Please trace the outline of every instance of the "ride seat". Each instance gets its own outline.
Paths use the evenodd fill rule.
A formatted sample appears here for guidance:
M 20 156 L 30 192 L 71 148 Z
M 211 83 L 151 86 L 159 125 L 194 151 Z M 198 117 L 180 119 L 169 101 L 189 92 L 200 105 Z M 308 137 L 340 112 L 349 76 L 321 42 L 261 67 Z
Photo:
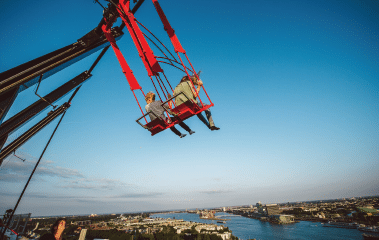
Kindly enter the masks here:
M 163 120 L 158 117 L 157 118 L 150 122 L 145 125 L 149 130 L 151 132 L 152 136 L 168 128 L 168 124 Z
M 150 122 L 145 125 L 143 125 L 138 121 L 140 120 L 144 117 L 145 117 L 150 113 L 147 113 L 143 116 L 136 120 L 137 123 L 146 128 L 150 131 L 152 136 L 185 120 L 213 106 L 213 104 L 208 105 L 204 105 L 204 107 L 201 107 L 191 100 L 186 96 L 188 100 L 187 101 L 172 109 L 170 110 L 173 112 L 178 115 L 173 119 L 173 121 L 172 122 L 163 120 L 157 116 L 154 120 Z M 166 103 L 167 103 L 175 98 L 179 95 L 181 94 L 186 95 L 183 93 L 179 93 L 179 94 L 171 98 L 162 104 L 163 107 Z
M 200 111 L 200 107 L 195 103 L 190 100 L 187 100 L 187 101 L 178 106 L 171 110 L 173 112 L 177 114 L 178 114 L 177 118 L 184 120 L 194 115 L 199 111 Z

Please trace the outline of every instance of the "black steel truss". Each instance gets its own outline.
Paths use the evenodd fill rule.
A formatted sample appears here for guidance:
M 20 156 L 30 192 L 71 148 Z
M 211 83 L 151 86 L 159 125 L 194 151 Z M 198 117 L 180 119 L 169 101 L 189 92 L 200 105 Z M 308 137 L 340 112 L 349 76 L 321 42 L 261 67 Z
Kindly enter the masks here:
M 4 148 L 0 153 L 0 165 L 1 165 L 4 159 L 27 141 L 46 126 L 57 117 L 66 111 L 70 106 L 71 105 L 67 102 L 63 104 L 60 107 L 53 111 L 49 112 L 47 116 L 15 140 Z
M 69 103 L 75 95 L 83 82 L 93 75 L 90 74 L 94 68 L 108 49 L 110 45 L 104 36 L 100 28 L 103 23 L 104 19 L 102 19 L 97 27 L 78 40 L 77 42 L 35 59 L 4 72 L 0 73 L 0 149 L 3 147 L 9 135 L 29 121 L 54 102 L 58 100 L 73 89 L 77 87 L 69 102 L 62 105 L 57 109 L 50 112 L 48 116 L 42 120 L 18 138 L 1 150 L 0 155 L 0 167 L 4 158 L 13 152 L 50 122 L 65 111 L 70 106 Z M 4 118 L 19 93 L 65 68 L 99 50 L 103 49 L 89 70 L 84 72 L 42 98 L 3 123 Z M 122 38 L 124 25 L 123 22 L 120 27 L 114 27 L 111 31 L 116 41 Z M 134 13 L 137 11 L 145 0 L 139 0 L 130 12 Z
M 49 102 L 54 102 L 58 100 L 80 85 L 92 76 L 86 71 L 85 71 L 74 78 L 48 94 L 43 97 L 44 99 L 48 100 L 48 102 L 41 99 L 37 101 L 0 125 L 0 139 L 4 139 L 3 141 L 4 143 L 8 136 L 19 128 L 38 115 L 43 110 L 50 106 Z M 1 149 L 3 145 L 1 145 L 0 148 Z
M 18 92 L 22 91 L 37 83 L 38 83 L 40 76 L 43 75 L 41 81 L 63 69 L 97 51 L 109 45 L 109 42 L 102 36 L 94 35 L 98 36 L 96 40 L 91 40 L 94 36 L 87 36 L 88 34 L 77 42 L 50 53 L 4 72 L 0 73 L 0 95 L 15 88 L 19 87 Z M 122 31 L 117 27 L 112 29 L 113 36 L 118 39 L 123 35 Z M 82 44 L 81 42 L 87 42 Z

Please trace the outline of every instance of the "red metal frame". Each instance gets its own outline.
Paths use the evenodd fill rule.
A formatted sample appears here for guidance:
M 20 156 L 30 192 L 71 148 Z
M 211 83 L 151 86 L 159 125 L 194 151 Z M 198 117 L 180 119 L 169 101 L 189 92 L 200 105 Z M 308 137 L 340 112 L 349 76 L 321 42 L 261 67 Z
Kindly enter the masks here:
M 122 20 L 125 24 L 129 32 L 143 62 L 150 78 L 159 97 L 161 99 L 159 92 L 152 78 L 154 75 L 166 99 L 168 99 L 163 88 L 169 93 L 167 89 L 159 75 L 160 72 L 162 72 L 172 91 L 172 88 L 152 51 L 139 27 L 133 14 L 130 10 L 130 0 L 122 0 L 117 6 L 117 10 Z M 211 101 L 203 85 L 202 87 L 210 102 L 210 105 L 204 105 L 199 95 L 198 97 L 202 107 L 189 100 L 171 110 L 178 115 L 172 121 L 168 117 L 166 121 L 158 118 L 148 123 L 144 114 L 143 115 L 147 124 L 145 126 L 148 128 L 152 136 L 185 120 L 208 109 L 214 105 Z M 115 16 L 110 20 L 103 25 L 102 29 L 108 41 L 110 42 L 113 49 L 135 97 L 142 114 L 144 113 L 133 90 L 143 90 L 134 76 L 132 71 L 126 61 L 118 47 L 115 40 L 110 32 L 110 28 L 117 17 Z M 183 61 L 179 54 L 180 53 L 184 54 L 194 73 L 198 79 L 200 79 L 196 72 L 187 55 L 180 43 L 173 29 L 167 19 L 157 0 L 152 0 L 155 7 L 173 46 L 188 77 L 190 78 L 190 75 Z M 191 81 L 192 87 L 195 89 L 193 82 Z
M 159 118 L 157 118 L 150 122 L 144 126 L 148 127 L 151 134 L 153 136 L 158 133 L 179 123 L 212 107 L 214 104 L 207 105 L 203 105 L 203 107 L 200 107 L 195 103 L 189 100 L 171 110 L 175 113 L 179 115 L 173 119 L 175 120 L 171 122 L 165 121 Z
M 152 136 L 183 121 L 184 120 L 200 113 L 208 109 L 214 105 L 211 100 L 203 85 L 201 86 L 207 97 L 210 103 L 209 105 L 205 105 L 202 101 L 199 95 L 198 96 L 201 106 L 200 108 L 195 102 L 189 100 L 181 105 L 175 107 L 172 111 L 177 114 L 173 121 L 165 121 L 161 119 L 156 119 L 145 125 L 150 131 Z M 167 33 L 176 52 L 186 74 L 189 78 L 192 86 L 195 91 L 195 87 L 190 77 L 191 77 L 181 57 L 180 56 L 179 52 L 185 55 L 186 58 L 191 67 L 194 74 L 198 79 L 200 79 L 198 75 L 188 57 L 185 51 L 181 45 L 173 29 L 167 19 L 164 13 L 157 0 L 152 0 L 155 7 Z M 171 88 L 172 88 L 169 82 L 168 82 Z
M 125 24 L 136 46 L 140 56 L 148 72 L 148 76 L 156 76 L 159 72 L 163 72 L 162 68 L 161 68 L 145 38 L 144 37 L 142 32 L 136 22 L 134 15 L 130 11 L 130 0 L 124 0 L 119 3 L 119 8 L 117 8 L 121 18 Z M 121 8 L 123 11 L 122 13 Z
M 122 69 L 123 73 L 124 73 L 132 91 L 138 89 L 142 89 L 135 77 L 132 71 L 126 61 L 117 45 L 115 40 L 113 36 L 110 31 L 111 24 L 104 24 L 102 27 L 103 33 L 104 31 L 105 36 L 110 43 L 113 49 Z
M 169 37 L 174 48 L 187 75 L 190 79 L 190 76 L 185 65 L 184 64 L 179 54 L 179 52 L 183 53 L 186 57 L 186 58 L 192 69 L 197 78 L 200 79 L 195 70 L 187 55 L 185 51 L 181 45 L 176 35 L 174 30 L 171 26 L 160 5 L 157 0 L 152 0 L 153 3 L 160 18 Z M 211 104 L 212 104 L 212 102 L 203 85 L 202 87 L 207 97 Z M 203 107 L 204 105 L 200 97 L 201 96 L 198 96 L 201 103 Z M 191 79 L 192 88 L 194 86 Z
M 176 35 L 174 30 L 171 26 L 161 7 L 157 0 L 152 0 L 155 7 L 162 22 L 164 26 L 164 28 L 168 34 L 171 41 L 174 47 L 176 53 L 177 52 L 185 53 L 185 51 L 181 45 Z
M 118 47 L 114 38 L 110 31 L 112 25 L 116 19 L 116 17 L 113 17 L 108 23 L 106 19 L 105 18 L 105 23 L 101 28 L 104 33 L 105 36 L 110 43 L 119 62 L 123 72 L 135 97 L 138 105 L 143 115 L 143 111 L 136 96 L 134 92 L 134 90 L 141 90 L 142 94 L 145 95 L 142 90 L 142 88 L 139 84 L 132 71 L 126 61 L 119 48 Z M 147 123 L 146 117 L 145 119 L 146 123 Z

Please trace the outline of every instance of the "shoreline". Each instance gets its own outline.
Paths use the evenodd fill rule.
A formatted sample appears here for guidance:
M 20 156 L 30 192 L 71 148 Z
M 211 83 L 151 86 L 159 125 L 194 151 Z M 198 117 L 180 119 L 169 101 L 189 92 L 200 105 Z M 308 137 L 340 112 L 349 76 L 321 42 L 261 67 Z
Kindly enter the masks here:
M 224 221 L 228 221 L 232 219 L 228 219 L 214 218 L 204 218 L 200 217 L 200 219 L 207 220 L 211 220 Z

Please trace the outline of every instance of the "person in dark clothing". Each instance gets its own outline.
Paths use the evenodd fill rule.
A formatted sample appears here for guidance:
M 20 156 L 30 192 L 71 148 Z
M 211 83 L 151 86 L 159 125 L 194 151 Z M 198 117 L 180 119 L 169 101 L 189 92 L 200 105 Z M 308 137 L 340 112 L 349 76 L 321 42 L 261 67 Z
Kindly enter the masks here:
M 166 108 L 162 107 L 162 101 L 155 101 L 155 94 L 151 92 L 150 92 L 146 94 L 145 99 L 147 104 L 145 107 L 146 112 L 149 113 L 150 120 L 152 121 L 158 117 L 164 120 L 166 120 L 164 113 L 167 109 L 169 109 L 168 104 Z M 184 129 L 191 135 L 195 132 L 190 129 L 184 122 L 180 122 L 179 125 Z M 174 127 L 176 126 L 173 126 L 169 129 L 181 138 L 185 137 L 187 135 L 181 133 Z M 171 110 L 167 110 L 172 116 L 176 114 L 170 111 Z M 171 117 L 171 121 L 175 120 L 173 119 L 175 118 Z
M 66 219 L 62 218 L 59 218 L 51 227 L 51 233 L 48 233 L 44 235 L 39 239 L 41 240 L 62 240 L 62 234 L 65 228 L 66 224 Z

